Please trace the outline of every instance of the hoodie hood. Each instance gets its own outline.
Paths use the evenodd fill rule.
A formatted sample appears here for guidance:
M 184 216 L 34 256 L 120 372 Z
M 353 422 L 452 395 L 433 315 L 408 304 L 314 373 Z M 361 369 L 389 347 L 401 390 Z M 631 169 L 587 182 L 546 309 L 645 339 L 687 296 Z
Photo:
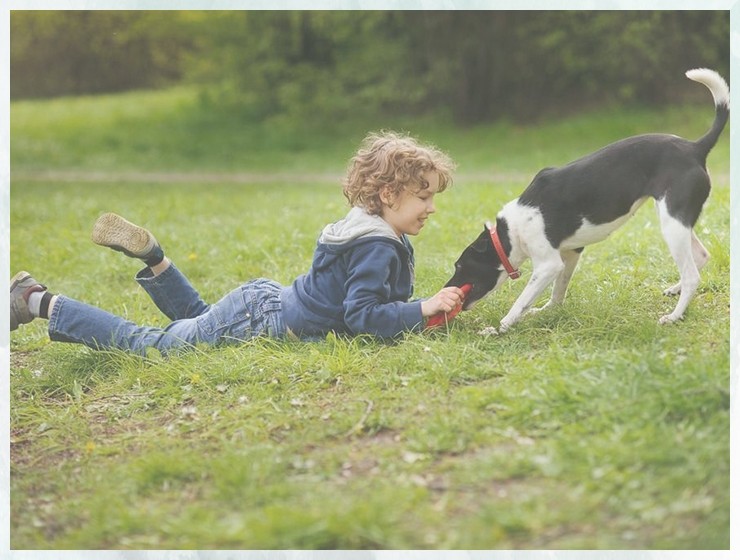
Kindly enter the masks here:
M 326 226 L 319 237 L 318 242 L 327 245 L 343 245 L 364 237 L 387 237 L 398 242 L 402 241 L 389 224 L 379 216 L 368 214 L 363 208 L 353 207 L 345 218 Z

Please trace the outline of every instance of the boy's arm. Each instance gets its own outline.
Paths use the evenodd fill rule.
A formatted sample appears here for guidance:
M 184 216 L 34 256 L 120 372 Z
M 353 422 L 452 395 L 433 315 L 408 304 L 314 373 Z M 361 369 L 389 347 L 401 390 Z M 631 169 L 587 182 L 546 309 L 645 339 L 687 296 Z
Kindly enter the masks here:
M 424 327 L 420 300 L 410 302 L 398 300 L 391 302 L 393 289 L 391 283 L 399 281 L 401 267 L 409 265 L 404 263 L 393 246 L 384 242 L 361 244 L 354 248 L 348 256 L 348 277 L 346 285 L 346 298 L 344 302 L 344 320 L 349 330 L 355 334 L 367 333 L 384 338 L 392 338 L 403 332 L 410 331 L 419 331 Z

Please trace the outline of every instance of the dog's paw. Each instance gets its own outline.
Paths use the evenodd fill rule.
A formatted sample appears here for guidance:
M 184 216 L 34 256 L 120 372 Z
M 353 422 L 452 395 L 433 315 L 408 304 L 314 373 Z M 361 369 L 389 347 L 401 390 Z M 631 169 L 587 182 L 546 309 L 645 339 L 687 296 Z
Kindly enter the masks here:
M 520 319 L 521 319 L 523 315 L 519 314 L 512 320 L 507 320 L 507 317 L 501 320 L 498 330 L 498 334 L 503 334 L 508 331 L 517 324 Z
M 668 288 L 663 291 L 664 296 L 675 296 L 680 294 L 681 292 L 681 285 L 682 284 L 678 283 Z
M 658 322 L 660 325 L 671 324 L 683 319 L 683 316 L 676 316 L 673 314 L 669 314 L 661 317 Z
M 498 335 L 499 333 L 495 327 L 491 326 L 483 328 L 479 332 L 478 330 L 478 335 L 485 336 Z

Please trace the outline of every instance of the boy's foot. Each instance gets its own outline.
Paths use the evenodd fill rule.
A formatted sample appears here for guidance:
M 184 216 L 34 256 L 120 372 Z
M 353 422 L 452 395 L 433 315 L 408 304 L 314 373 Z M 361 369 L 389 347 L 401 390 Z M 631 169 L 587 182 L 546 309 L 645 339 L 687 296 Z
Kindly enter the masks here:
M 106 213 L 99 217 L 94 225 L 91 237 L 94 243 L 122 252 L 127 256 L 140 259 L 150 266 L 156 265 L 164 259 L 164 252 L 153 235 L 147 230 L 128 221 L 114 213 Z
M 28 305 L 28 298 L 32 293 L 45 291 L 46 287 L 37 282 L 27 271 L 21 271 L 11 279 L 10 288 L 10 331 L 16 330 L 20 324 L 30 323 L 35 317 L 31 312 Z

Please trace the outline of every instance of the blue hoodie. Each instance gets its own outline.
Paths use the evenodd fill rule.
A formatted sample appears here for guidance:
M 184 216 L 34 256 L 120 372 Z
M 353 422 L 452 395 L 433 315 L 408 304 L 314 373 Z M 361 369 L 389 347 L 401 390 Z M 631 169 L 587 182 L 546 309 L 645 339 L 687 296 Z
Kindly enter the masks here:
M 383 338 L 391 338 L 403 332 L 422 330 L 421 300 L 408 301 L 413 294 L 414 266 L 413 248 L 406 235 L 398 237 L 388 223 L 378 216 L 368 214 L 364 209 L 355 207 L 341 220 L 325 227 L 317 243 L 312 265 L 308 273 L 297 278 L 292 285 L 284 288 L 281 294 L 282 312 L 286 326 L 296 335 L 302 338 L 313 338 L 323 336 L 330 332 L 353 334 L 367 333 Z

